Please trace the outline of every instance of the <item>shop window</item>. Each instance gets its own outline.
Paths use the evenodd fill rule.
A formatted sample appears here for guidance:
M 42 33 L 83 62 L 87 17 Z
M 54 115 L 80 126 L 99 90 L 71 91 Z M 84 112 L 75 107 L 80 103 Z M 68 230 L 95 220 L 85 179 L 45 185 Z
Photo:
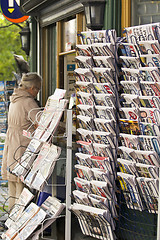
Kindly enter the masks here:
M 64 52 L 69 51 L 75 49 L 76 43 L 76 18 L 72 19 L 67 21 L 65 21 L 62 23 L 63 27 L 62 25 L 63 32 L 62 30 L 63 38 L 62 36 L 63 41 L 63 45 L 62 50 Z
M 142 0 L 132 0 L 131 13 L 131 24 L 132 26 L 137 25 L 147 24 L 157 22 L 159 22 L 160 16 L 160 1 Z

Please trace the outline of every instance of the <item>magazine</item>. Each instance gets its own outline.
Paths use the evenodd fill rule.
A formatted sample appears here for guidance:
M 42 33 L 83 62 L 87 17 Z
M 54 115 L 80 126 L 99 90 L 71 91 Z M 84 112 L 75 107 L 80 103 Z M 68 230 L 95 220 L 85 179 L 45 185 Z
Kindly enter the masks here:
M 21 193 L 18 199 L 13 207 L 10 212 L 8 218 L 5 222 L 5 224 L 7 227 L 8 228 L 13 227 L 11 226 L 15 223 L 14 222 L 18 221 L 18 220 L 21 216 L 21 215 L 25 208 L 28 203 L 33 199 L 34 196 L 25 186 Z
M 139 55 L 139 50 L 136 44 L 128 43 L 121 43 L 118 45 L 119 55 L 133 57 L 138 57 Z
M 90 181 L 80 178 L 76 177 L 75 176 L 74 181 L 75 185 L 77 190 L 87 193 L 90 193 Z
M 119 112 L 120 118 L 130 120 L 138 120 L 140 116 L 140 114 L 139 109 L 135 108 L 123 108 L 125 107 L 121 108 L 120 107 Z
M 119 172 L 117 174 L 120 184 L 121 188 L 123 192 L 126 203 L 128 208 L 142 211 L 144 208 L 139 192 L 138 187 L 135 176 L 130 174 Z
M 137 26 L 129 27 L 125 28 L 126 35 L 128 43 L 129 42 L 134 43 L 138 43 L 143 40 L 144 41 L 153 40 L 157 40 L 157 35 L 156 31 L 157 25 L 159 28 L 160 24 L 158 23 L 153 23 L 149 24 L 146 24 Z
M 146 41 L 139 41 L 138 46 L 140 55 L 151 54 L 160 54 L 160 46 L 158 40 L 150 40 Z
M 75 60 L 79 68 L 90 68 L 94 66 L 93 60 L 91 56 L 77 56 L 76 55 Z
M 140 146 L 141 150 L 152 151 L 158 152 L 157 153 L 160 157 L 160 140 L 159 136 L 151 136 L 143 135 L 139 135 Z
M 143 66 L 141 61 L 139 57 L 131 57 L 125 56 L 121 56 L 119 57 L 120 63 L 121 63 L 123 68 L 125 68 L 138 69 L 138 68 Z
M 141 80 L 140 85 L 143 97 L 144 96 L 156 96 L 160 97 L 160 82 L 154 82 L 156 83 L 152 82 L 142 81 Z
M 139 96 L 139 100 L 141 105 L 141 107 L 153 108 L 157 108 L 160 109 L 160 100 L 158 96 Z
M 74 167 L 76 171 L 77 177 L 80 178 L 84 179 L 89 181 L 93 179 L 93 173 L 91 169 L 90 167 L 89 169 L 89 167 L 77 164 L 75 165 L 74 166 Z
M 145 202 L 146 207 L 150 213 L 158 213 L 158 198 L 159 190 L 158 192 L 159 186 L 158 181 L 159 180 L 150 178 L 142 177 L 138 177 L 137 180 L 139 187 L 140 190 L 142 195 Z
M 122 79 L 126 81 L 132 81 L 136 82 L 139 81 L 140 75 L 140 71 L 139 69 L 127 68 L 122 68 L 124 67 L 121 68 L 122 72 Z
M 140 109 L 139 107 L 140 115 L 140 121 L 143 122 L 148 122 L 156 124 L 159 126 L 160 124 L 160 110 L 157 108 L 147 108 L 141 107 Z
M 85 154 L 93 154 L 93 144 L 91 142 L 81 141 L 83 140 L 79 140 L 78 139 L 77 144 L 79 144 L 79 151 Z
M 142 95 L 139 83 L 138 81 L 120 81 L 120 83 L 123 87 L 123 91 L 125 94 Z
M 125 160 L 125 159 L 118 158 L 117 160 L 118 166 L 121 172 L 124 173 L 135 175 L 137 177 L 139 176 L 138 173 L 136 166 L 136 163 L 129 160 Z
M 125 134 L 136 135 L 140 135 L 141 133 L 141 129 L 139 125 L 139 122 L 136 120 L 135 120 L 119 119 L 119 128 L 121 133 Z
M 140 177 L 153 178 L 158 180 L 159 178 L 159 168 L 157 166 L 144 164 L 140 163 L 136 163 L 136 168 L 138 172 L 138 176 Z
M 30 168 L 30 167 L 32 164 L 37 155 L 40 148 L 42 144 L 41 143 L 39 140 L 33 138 L 28 145 L 24 153 L 17 163 L 14 167 L 15 168 L 11 169 L 12 173 L 18 176 L 21 176 L 21 179 L 23 182 L 23 178 Z
M 74 70 L 76 81 L 89 82 L 93 82 L 93 76 L 94 76 L 90 70 L 91 69 L 86 68 L 88 69 L 84 68 L 78 68 Z
M 128 94 L 122 93 L 120 97 L 120 101 L 121 107 L 124 107 L 133 108 L 131 107 L 135 108 L 140 107 L 140 96 L 132 94 Z
M 95 111 L 94 106 L 81 104 L 78 104 L 77 107 L 79 110 L 80 115 L 91 117 L 95 118 L 93 117 L 97 116 L 95 115 Z
M 140 77 L 139 78 L 140 82 L 143 81 L 156 82 L 160 82 L 160 72 L 158 67 L 142 67 L 140 68 L 139 69 L 140 73 Z
M 110 43 L 115 44 L 117 36 L 116 37 L 116 33 L 115 29 L 111 29 L 109 30 L 101 30 L 89 31 L 85 31 L 81 32 L 79 36 L 80 36 L 81 42 L 82 44 L 86 44 L 101 43 Z
M 92 132 L 93 140 L 92 139 L 93 143 L 96 143 L 109 145 L 112 147 L 110 148 L 115 148 L 116 146 L 116 142 L 114 142 L 113 136 L 110 132 L 94 131 Z
M 112 160 L 110 161 L 114 161 L 116 153 L 116 149 L 111 148 L 111 146 L 110 145 L 95 143 L 93 143 L 93 148 L 94 154 L 92 155 L 103 157 L 108 157 Z
M 139 122 L 140 132 L 142 133 L 139 135 L 145 135 L 156 136 L 160 136 L 160 128 L 157 124 L 153 123 Z
M 81 128 L 78 128 L 77 130 L 79 139 L 82 141 L 87 142 L 93 142 L 93 132 L 92 131 Z
M 93 74 L 94 78 L 93 78 L 95 83 L 111 83 L 114 87 L 115 83 L 116 85 L 118 80 L 115 77 L 115 75 L 112 69 L 110 68 L 100 68 L 96 67 L 95 69 L 94 66 L 91 70 L 92 74 Z
M 140 57 L 145 67 L 158 67 L 159 69 L 160 63 L 160 59 L 159 54 L 147 54 L 145 55 L 141 55 Z
M 94 99 L 92 94 L 90 93 L 81 92 L 77 92 L 77 97 L 78 101 L 80 104 L 89 105 L 94 105 Z
M 33 163 L 28 174 L 27 175 L 24 180 L 24 183 L 27 185 L 31 188 L 38 190 L 43 190 L 43 188 L 53 171 L 54 168 L 57 160 L 60 155 L 61 151 L 61 148 L 56 146 L 56 145 L 45 143 L 44 143 L 40 150 L 40 151 L 37 157 Z
M 140 146 L 139 139 L 138 135 L 133 135 L 121 133 L 119 135 L 119 140 L 122 146 L 123 146 L 134 149 L 140 150 Z
M 114 86 L 112 85 L 110 84 L 112 83 L 93 83 L 94 89 L 96 94 L 97 93 L 101 93 L 104 94 L 102 93 L 107 94 L 111 94 L 115 96 L 115 92 L 116 90 Z
M 96 118 L 94 119 L 95 127 L 96 129 L 94 130 L 100 131 L 109 132 L 114 136 L 116 136 L 116 129 L 114 120 L 110 119 L 112 120 L 108 119 L 110 120 L 100 118 Z
M 101 119 L 110 120 L 114 120 L 112 121 L 116 122 L 116 118 L 115 109 L 114 107 L 105 106 L 101 106 L 97 105 L 96 107 L 95 105 L 95 112 L 97 117 Z
M 30 219 L 34 217 L 38 212 L 40 209 L 35 203 L 31 202 L 29 206 L 24 210 L 20 217 L 16 222 L 15 220 L 13 225 L 12 223 L 12 225 L 7 231 L 3 233 L 1 237 L 3 238 L 1 239 L 13 239 L 17 236 L 18 232 L 19 232 L 29 223 Z
M 100 94 L 94 94 L 95 104 L 98 105 L 102 106 L 115 107 L 115 101 L 116 103 L 115 98 L 113 95 L 109 94 L 104 94 L 98 93 Z
M 83 234 L 89 236 L 91 236 L 95 238 L 106 240 L 115 240 L 116 238 L 114 234 L 113 230 L 115 230 L 115 225 L 109 211 L 92 207 L 74 203 L 75 204 L 71 205 L 70 209 L 78 218 L 79 223 Z
M 112 203 L 114 202 L 108 200 L 108 199 L 98 195 L 94 194 L 89 194 L 88 197 L 93 207 L 100 208 L 100 209 L 104 209 L 108 210 L 109 208 L 112 217 L 115 218 L 119 217 L 118 216 L 115 203 Z
M 77 118 L 79 127 L 90 131 L 95 130 L 95 126 L 93 118 L 91 117 L 81 115 L 77 115 Z
M 81 153 L 76 153 L 77 160 L 78 164 L 89 167 L 90 168 L 95 168 L 109 170 L 111 175 L 114 174 L 115 170 L 115 165 L 113 161 L 112 163 L 109 157 L 106 157 L 94 156 L 90 155 Z
M 74 86 L 77 92 L 91 93 L 95 93 L 96 92 L 93 84 L 94 83 L 88 82 L 77 81 L 75 85 Z
M 44 221 L 42 223 L 44 224 L 41 224 L 41 228 L 36 230 L 31 236 L 32 240 L 37 240 L 39 239 L 39 235 L 49 226 L 55 221 L 56 221 L 57 217 L 59 217 L 65 207 L 65 204 L 60 202 L 60 200 L 55 197 L 52 197 L 50 196 L 42 203 L 41 208 L 46 214 L 46 217 Z

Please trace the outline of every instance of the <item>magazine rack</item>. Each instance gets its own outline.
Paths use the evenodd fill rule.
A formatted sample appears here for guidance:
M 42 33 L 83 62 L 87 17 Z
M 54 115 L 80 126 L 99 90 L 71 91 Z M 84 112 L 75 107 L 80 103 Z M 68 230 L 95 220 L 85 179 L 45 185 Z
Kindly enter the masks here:
M 65 221 L 66 222 L 65 227 L 65 239 L 70 240 L 71 238 L 71 213 L 68 209 L 71 204 L 71 198 L 70 200 L 71 192 L 71 188 L 72 166 L 72 110 L 65 110 L 66 102 L 62 100 L 62 105 L 60 102 L 60 109 L 57 110 L 57 104 L 55 109 L 49 109 L 45 108 L 45 115 L 40 118 L 41 122 L 39 122 L 39 129 L 37 128 L 34 134 L 29 134 L 29 127 L 28 131 L 24 132 L 24 136 L 31 138 L 31 140 L 24 153 L 21 157 L 21 161 L 17 161 L 20 159 L 15 159 L 14 169 L 11 165 L 9 169 L 12 173 L 21 178 L 22 182 L 29 186 L 30 189 L 34 189 L 39 192 L 39 191 L 43 191 L 43 187 L 46 183 L 46 185 L 51 185 L 47 182 L 53 170 L 56 163 L 59 158 L 60 152 L 60 148 L 55 145 L 51 143 L 54 136 L 53 135 L 55 132 L 61 117 L 64 111 L 66 111 L 66 133 L 62 136 L 66 141 L 66 169 L 67 169 L 65 178 L 66 194 L 66 205 L 65 203 L 66 208 Z M 52 121 L 48 125 L 49 127 L 43 125 L 42 117 L 47 121 Z M 42 182 L 42 184 L 38 186 L 37 184 L 31 184 L 36 180 L 38 173 L 40 176 L 37 183 Z M 34 178 L 32 178 L 33 172 L 33 167 L 37 166 L 38 172 L 34 173 Z M 43 225 L 46 226 L 46 219 L 41 224 L 42 229 L 39 233 L 43 232 Z M 50 172 L 47 172 L 47 175 L 43 175 L 43 171 L 44 167 L 47 171 L 49 168 Z M 63 210 L 64 206 L 62 203 L 59 207 Z M 49 118 L 48 114 L 52 114 L 52 118 Z M 45 168 L 45 164 L 50 164 L 47 168 Z M 57 215 L 56 217 L 65 217 L 62 215 Z M 19 207 L 17 208 L 21 207 L 21 204 L 15 204 Z M 52 183 L 51 186 L 57 185 Z M 39 163 L 39 165 L 35 165 L 35 164 Z M 53 220 L 55 221 L 55 216 Z M 43 139 L 40 137 L 43 136 Z M 44 163 L 42 162 L 44 159 Z
M 78 126 L 77 133 L 78 142 L 77 140 L 78 152 L 76 153 L 77 163 L 75 167 L 76 176 L 74 180 L 76 190 L 72 191 L 75 202 L 70 208 L 77 217 L 83 234 L 100 239 L 108 239 L 113 240 L 116 238 L 114 233 L 116 224 L 117 212 L 116 180 L 117 174 L 116 175 L 117 144 L 118 131 L 117 122 L 117 110 L 119 106 L 118 89 L 118 79 L 119 71 L 117 65 L 118 58 L 116 46 L 116 30 L 112 30 L 88 31 L 79 33 L 81 44 L 76 46 L 77 55 L 76 60 L 78 68 L 75 71 L 77 98 L 78 105 L 77 106 L 79 114 L 77 117 Z
M 122 72 L 120 81 L 121 89 L 120 95 L 121 99 L 121 106 L 119 110 L 120 135 L 119 142 L 119 157 L 117 160 L 119 168 L 118 176 L 119 186 L 122 192 L 121 197 L 119 223 L 117 235 L 120 239 L 124 239 L 128 238 L 133 239 L 159 239 L 159 210 L 158 206 L 159 198 L 159 188 L 158 184 L 159 180 L 159 154 L 160 150 L 159 139 L 160 134 L 159 131 L 159 89 L 160 76 L 159 73 L 159 54 L 160 50 L 159 45 L 160 41 L 159 34 L 159 23 L 154 23 L 126 28 L 126 41 L 119 43 L 119 51 L 121 67 Z M 158 223 L 156 224 L 158 218 Z

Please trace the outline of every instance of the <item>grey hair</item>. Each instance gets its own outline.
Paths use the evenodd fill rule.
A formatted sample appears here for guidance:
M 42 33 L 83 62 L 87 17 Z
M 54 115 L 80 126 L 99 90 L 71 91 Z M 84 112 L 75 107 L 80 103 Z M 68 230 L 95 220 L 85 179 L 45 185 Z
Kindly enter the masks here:
M 40 75 L 39 75 L 35 72 L 28 72 L 30 73 L 26 73 L 22 75 L 22 78 L 20 83 L 19 86 L 20 87 L 24 89 L 27 89 L 33 87 L 37 87 L 37 83 L 38 84 L 42 82 L 42 79 Z

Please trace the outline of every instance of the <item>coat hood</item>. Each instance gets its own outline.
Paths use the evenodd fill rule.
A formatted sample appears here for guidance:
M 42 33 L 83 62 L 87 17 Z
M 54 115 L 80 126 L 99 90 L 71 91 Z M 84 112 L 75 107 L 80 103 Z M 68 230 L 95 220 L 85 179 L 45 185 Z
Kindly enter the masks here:
M 13 103 L 20 100 L 20 99 L 27 98 L 25 97 L 33 98 L 31 94 L 24 90 L 20 88 L 16 88 L 16 90 L 15 88 L 13 93 L 11 97 L 10 95 L 10 101 Z

